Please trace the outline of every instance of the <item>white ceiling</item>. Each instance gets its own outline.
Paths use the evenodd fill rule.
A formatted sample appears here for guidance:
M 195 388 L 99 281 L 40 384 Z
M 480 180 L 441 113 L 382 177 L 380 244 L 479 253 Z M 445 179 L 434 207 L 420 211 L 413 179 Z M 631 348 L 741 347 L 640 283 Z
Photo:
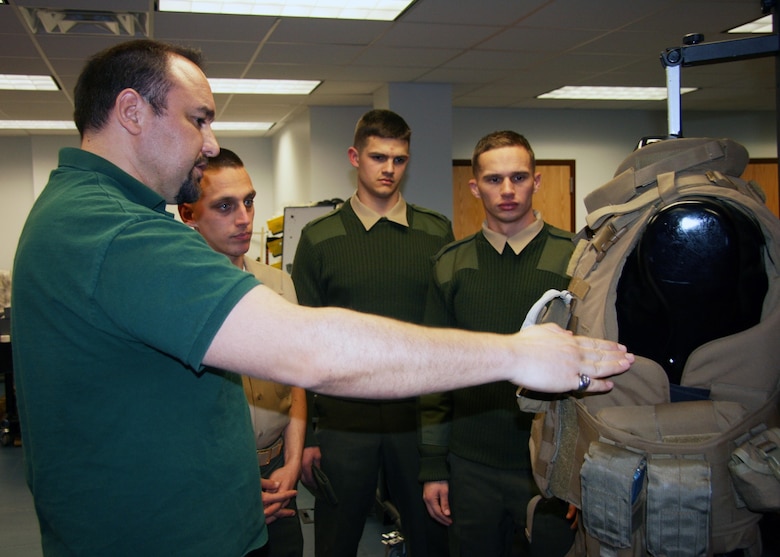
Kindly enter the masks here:
M 26 92 L 0 91 L 0 119 L 72 119 L 72 88 L 87 56 L 129 37 L 102 32 L 57 34 L 33 33 L 23 19 L 22 8 L 53 8 L 146 13 L 150 38 L 195 45 L 204 51 L 209 77 L 311 79 L 323 82 L 310 96 L 216 95 L 219 121 L 261 120 L 282 123 L 308 105 L 371 106 L 374 92 L 387 82 L 452 83 L 454 107 L 641 109 L 666 110 L 666 102 L 560 101 L 534 99 L 536 95 L 564 85 L 605 85 L 666 86 L 666 74 L 659 55 L 666 49 L 681 45 L 684 34 L 703 33 L 706 42 L 735 39 L 722 31 L 762 16 L 760 0 L 418 0 L 395 22 L 359 21 L 166 13 L 154 12 L 154 0 L 8 0 L 12 5 L 0 5 L 0 74 L 51 74 L 63 89 L 58 92 Z M 682 110 L 740 111 L 747 110 L 776 111 L 775 56 L 766 57 L 681 68 L 682 85 L 701 88 L 683 97 Z

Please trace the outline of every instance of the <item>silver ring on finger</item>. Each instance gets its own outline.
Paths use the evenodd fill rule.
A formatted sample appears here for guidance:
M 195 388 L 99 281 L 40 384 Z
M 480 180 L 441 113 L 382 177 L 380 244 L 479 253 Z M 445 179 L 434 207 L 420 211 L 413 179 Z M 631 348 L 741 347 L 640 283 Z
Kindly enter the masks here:
M 584 374 L 579 374 L 579 384 L 577 390 L 579 392 L 585 391 L 589 387 L 591 383 L 591 379 L 588 375 Z

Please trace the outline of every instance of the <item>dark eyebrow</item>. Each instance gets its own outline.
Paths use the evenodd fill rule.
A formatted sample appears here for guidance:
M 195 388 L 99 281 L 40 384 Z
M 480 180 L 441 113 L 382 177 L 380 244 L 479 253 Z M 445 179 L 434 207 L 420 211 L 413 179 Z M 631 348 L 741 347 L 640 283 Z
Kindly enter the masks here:
M 242 201 L 238 199 L 239 198 L 228 196 L 224 196 L 217 198 L 212 201 L 212 204 L 217 205 L 219 205 L 227 202 L 228 203 L 233 203 L 237 201 Z
M 207 119 L 211 121 L 215 120 L 215 110 L 209 108 L 205 106 L 198 108 L 197 111 L 199 112 Z
M 370 156 L 381 156 L 395 158 L 408 158 L 410 154 L 401 154 L 391 155 L 388 153 L 383 152 L 379 151 L 369 151 L 368 154 Z

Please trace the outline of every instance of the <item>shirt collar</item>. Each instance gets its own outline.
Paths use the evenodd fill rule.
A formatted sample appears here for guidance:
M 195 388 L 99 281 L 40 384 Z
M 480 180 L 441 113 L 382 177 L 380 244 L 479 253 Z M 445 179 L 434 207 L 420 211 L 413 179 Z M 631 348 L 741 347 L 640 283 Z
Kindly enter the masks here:
M 516 255 L 520 253 L 539 233 L 542 229 L 544 224 L 540 214 L 536 211 L 534 211 L 535 222 L 510 237 L 506 236 L 488 228 L 486 223 L 483 223 L 482 231 L 484 236 L 491 245 L 499 254 L 502 254 L 507 243 Z
M 122 191 L 123 195 L 134 202 L 161 213 L 173 216 L 166 208 L 166 202 L 162 196 L 108 160 L 93 153 L 77 148 L 66 147 L 61 149 L 59 153 L 59 165 L 72 167 L 89 171 L 98 172 L 107 176 L 113 180 L 112 184 Z
M 351 207 L 362 224 L 367 231 L 371 229 L 377 222 L 383 218 L 405 227 L 409 227 L 407 216 L 407 204 L 399 192 L 399 200 L 385 215 L 381 215 L 367 206 L 359 200 L 356 194 L 351 196 L 350 201 Z

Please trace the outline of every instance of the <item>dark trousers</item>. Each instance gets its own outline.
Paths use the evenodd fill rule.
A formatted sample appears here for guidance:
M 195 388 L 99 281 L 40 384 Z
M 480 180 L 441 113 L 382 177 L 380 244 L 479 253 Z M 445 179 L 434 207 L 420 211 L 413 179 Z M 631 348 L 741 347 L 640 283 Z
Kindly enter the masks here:
M 450 455 L 450 468 L 449 493 L 453 522 L 450 528 L 450 551 L 453 556 L 471 557 L 477 555 L 488 555 L 498 557 L 529 556 L 529 548 L 524 536 L 528 501 L 539 492 L 529 469 L 501 469 L 490 467 Z
M 321 469 L 328 476 L 339 502 L 335 506 L 322 497 L 315 498 L 315 553 L 317 557 L 355 557 L 367 517 L 376 500 L 378 477 L 381 470 L 390 500 L 399 512 L 408 555 L 412 557 L 422 557 L 446 554 L 446 530 L 429 517 L 422 501 L 422 488 L 417 478 L 419 470 L 419 459 L 417 435 L 416 401 L 369 402 L 344 400 L 318 395 L 315 401 L 318 418 L 316 438 L 322 453 Z

